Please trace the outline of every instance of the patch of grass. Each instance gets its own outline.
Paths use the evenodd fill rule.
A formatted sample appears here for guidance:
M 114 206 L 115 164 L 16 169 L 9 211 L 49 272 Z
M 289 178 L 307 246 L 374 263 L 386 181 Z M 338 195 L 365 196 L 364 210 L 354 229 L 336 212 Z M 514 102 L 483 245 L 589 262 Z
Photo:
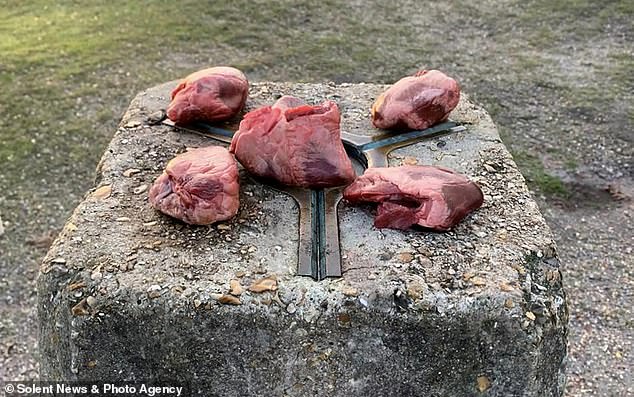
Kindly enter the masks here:
M 547 196 L 565 199 L 569 197 L 571 193 L 561 179 L 555 176 L 550 175 L 545 169 L 539 158 L 525 152 L 512 152 L 513 157 L 526 179 L 530 187 L 538 191 Z
M 45 189 L 34 180 L 45 176 L 54 182 L 46 188 L 81 192 L 90 181 L 93 169 L 126 105 L 137 91 L 157 83 L 175 79 L 201 67 L 227 63 L 241 68 L 254 80 L 326 81 L 324 80 L 391 82 L 419 67 L 440 68 L 462 79 L 465 90 L 488 104 L 510 146 L 521 148 L 513 121 L 520 118 L 530 127 L 544 118 L 534 110 L 538 101 L 573 110 L 605 112 L 623 91 L 601 90 L 601 82 L 565 77 L 552 56 L 562 42 L 579 42 L 600 34 L 606 22 L 619 16 L 625 18 L 633 12 L 631 2 L 615 1 L 604 3 L 575 0 L 560 2 L 535 1 L 476 4 L 464 0 L 423 6 L 414 2 L 395 2 L 390 8 L 379 2 L 354 3 L 341 0 L 310 1 L 300 0 L 213 2 L 186 0 L 177 2 L 161 0 L 91 2 L 34 0 L 9 4 L 0 0 L 0 84 L 4 85 L 0 95 L 0 163 L 0 189 L 24 189 L 26 196 L 35 196 L 29 189 Z M 628 51 L 613 54 L 609 73 L 615 86 L 631 77 L 632 60 Z M 550 180 L 536 158 L 527 162 L 534 171 L 531 178 L 548 190 L 558 191 L 556 180 Z M 632 119 L 631 109 L 625 118 Z
M 622 87 L 622 90 L 631 94 L 634 89 L 634 65 L 634 57 L 631 50 L 628 52 L 617 52 L 609 55 L 610 62 L 610 66 L 607 72 L 611 81 L 613 86 Z
M 569 171 L 575 171 L 578 167 L 579 165 L 577 160 L 571 158 L 564 160 L 564 167 Z

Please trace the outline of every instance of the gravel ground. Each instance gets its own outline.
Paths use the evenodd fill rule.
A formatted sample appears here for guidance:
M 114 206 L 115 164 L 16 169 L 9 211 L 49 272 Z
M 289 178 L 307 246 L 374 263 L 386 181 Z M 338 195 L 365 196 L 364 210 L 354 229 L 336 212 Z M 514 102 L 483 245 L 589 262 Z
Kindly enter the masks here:
M 32 149 L 26 162 L 15 161 L 0 148 L 0 299 L 0 380 L 37 379 L 37 338 L 34 283 L 40 258 L 92 181 L 94 166 L 133 94 L 150 85 L 182 76 L 187 72 L 215 63 L 240 64 L 252 80 L 389 82 L 421 66 L 441 68 L 458 79 L 465 90 L 488 109 L 500 127 L 501 134 L 525 174 L 558 241 L 571 312 L 568 396 L 625 396 L 634 394 L 633 330 L 634 280 L 632 267 L 634 178 L 633 174 L 634 98 L 634 9 L 629 1 L 498 1 L 435 3 L 422 7 L 418 1 L 395 0 L 388 11 L 380 2 L 328 2 L 329 11 L 316 10 L 307 2 L 293 7 L 284 4 L 276 10 L 294 10 L 284 17 L 246 12 L 227 16 L 229 22 L 243 18 L 250 29 L 263 29 L 226 43 L 185 36 L 182 43 L 189 48 L 166 48 L 161 61 L 153 65 L 138 59 L 95 67 L 78 79 L 61 80 L 67 94 L 97 85 L 101 89 L 77 97 L 69 108 L 62 109 L 58 124 L 44 122 L 26 127 L 18 134 L 32 137 Z M 29 92 L 0 100 L 0 131 L 50 106 L 50 94 L 40 94 L 36 87 Z M 46 74 L 49 66 L 44 63 L 4 80 L 4 60 L 0 60 L 0 81 L 27 84 L 36 69 Z M 81 129 L 90 129 L 90 134 L 67 130 L 63 123 L 68 119 L 84 119 Z M 124 42 L 121 51 L 131 51 L 134 46 Z

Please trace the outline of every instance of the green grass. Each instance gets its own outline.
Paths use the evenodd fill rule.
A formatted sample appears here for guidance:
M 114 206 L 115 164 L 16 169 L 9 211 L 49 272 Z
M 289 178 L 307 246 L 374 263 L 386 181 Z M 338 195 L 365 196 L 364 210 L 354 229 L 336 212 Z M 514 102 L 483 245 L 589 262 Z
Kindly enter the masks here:
M 513 152 L 513 158 L 519 166 L 530 185 L 545 195 L 563 199 L 570 197 L 571 193 L 561 179 L 548 173 L 540 160 L 535 156 L 521 151 L 519 152 Z
M 0 0 L 0 110 L 0 188 L 35 197 L 44 188 L 33 179 L 45 177 L 54 182 L 47 184 L 61 195 L 67 190 L 79 193 L 89 185 L 94 167 L 129 100 L 143 88 L 180 77 L 196 69 L 210 65 L 229 64 L 243 69 L 251 79 L 284 81 L 361 81 L 390 82 L 422 66 L 442 69 L 464 81 L 464 89 L 486 105 L 498 121 L 505 138 L 516 152 L 523 144 L 515 142 L 513 123 L 518 116 L 532 116 L 526 105 L 535 100 L 553 104 L 552 109 L 608 113 L 632 87 L 632 50 L 622 46 L 610 50 L 608 65 L 593 66 L 599 75 L 608 75 L 609 88 L 605 89 L 604 80 L 570 77 L 558 67 L 557 56 L 572 43 L 579 48 L 601 36 L 608 23 L 618 24 L 634 14 L 632 2 L 616 1 L 603 2 L 567 0 L 560 2 L 537 1 L 505 3 L 503 7 L 464 1 L 423 6 L 416 3 L 396 3 L 389 8 L 380 2 L 353 3 L 341 0 L 313 1 L 154 1 L 61 1 L 35 0 L 20 2 Z M 559 187 L 533 160 L 518 159 L 519 164 L 528 173 L 530 183 L 558 193 Z M 624 119 L 632 121 L 632 109 L 625 111 Z M 544 123 L 539 114 L 534 123 Z

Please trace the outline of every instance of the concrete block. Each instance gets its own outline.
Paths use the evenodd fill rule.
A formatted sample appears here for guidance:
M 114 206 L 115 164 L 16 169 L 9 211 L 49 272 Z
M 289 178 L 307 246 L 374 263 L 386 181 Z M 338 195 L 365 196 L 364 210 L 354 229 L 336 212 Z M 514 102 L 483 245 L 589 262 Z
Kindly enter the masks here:
M 217 144 L 202 136 L 182 132 L 157 123 L 168 102 L 173 81 L 140 93 L 132 102 L 99 165 L 96 184 L 73 213 L 44 260 L 38 282 L 40 327 L 41 373 L 42 380 L 152 381 L 173 379 L 190 386 L 189 394 L 220 396 L 266 395 L 280 396 L 560 396 L 563 392 L 568 314 L 553 237 L 488 114 L 465 95 L 450 118 L 468 125 L 466 132 L 437 137 L 392 152 L 389 164 L 411 163 L 443 165 L 457 170 L 477 180 L 485 194 L 485 205 L 448 233 L 373 229 L 370 207 L 339 206 L 343 277 L 317 281 L 296 275 L 298 240 L 298 210 L 292 199 L 257 183 L 241 170 L 241 207 L 238 215 L 230 222 L 204 227 L 186 225 L 155 212 L 147 201 L 147 189 L 172 157 L 190 147 Z M 331 98 L 341 106 L 343 131 L 359 134 L 376 134 L 369 117 L 370 105 L 385 85 L 254 83 L 247 108 L 269 104 L 282 94 L 292 94 L 314 103 Z

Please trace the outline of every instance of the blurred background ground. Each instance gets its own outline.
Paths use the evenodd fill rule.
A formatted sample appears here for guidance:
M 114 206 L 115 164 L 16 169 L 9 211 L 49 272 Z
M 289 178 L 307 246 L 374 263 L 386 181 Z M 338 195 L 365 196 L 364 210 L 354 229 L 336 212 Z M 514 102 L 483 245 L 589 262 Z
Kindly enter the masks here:
M 438 68 L 457 78 L 464 90 L 488 109 L 523 172 L 558 240 L 571 312 L 567 396 L 624 396 L 634 394 L 633 368 L 633 231 L 634 47 L 634 1 L 561 0 L 557 1 L 501 0 L 430 2 L 395 0 L 389 2 L 369 1 L 162 1 L 52 2 L 44 0 L 0 1 L 0 305 L 0 380 L 30 380 L 38 378 L 35 280 L 40 259 L 93 180 L 95 166 L 128 103 L 137 91 L 211 65 L 231 65 L 241 68 L 251 80 L 296 81 L 374 82 L 389 83 L 420 68 Z

